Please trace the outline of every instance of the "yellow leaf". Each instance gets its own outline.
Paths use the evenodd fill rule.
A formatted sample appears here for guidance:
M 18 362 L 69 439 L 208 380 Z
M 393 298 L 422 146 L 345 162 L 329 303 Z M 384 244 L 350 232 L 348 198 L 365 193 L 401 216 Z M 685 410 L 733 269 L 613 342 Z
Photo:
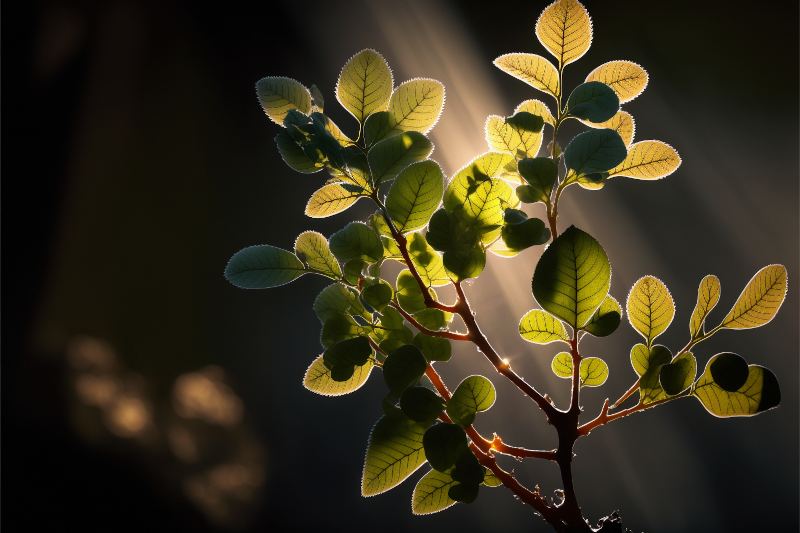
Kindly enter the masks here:
M 787 269 L 782 265 L 775 264 L 762 268 L 750 281 L 727 316 L 719 327 L 735 329 L 746 329 L 758 327 L 770 322 L 783 303 L 787 290 Z
M 515 109 L 514 114 L 522 111 L 530 113 L 534 115 L 541 116 L 545 122 L 554 125 L 555 121 L 548 107 L 542 102 L 538 100 L 532 99 L 523 102 Z
M 305 114 L 311 113 L 311 96 L 308 89 L 294 79 L 282 77 L 266 77 L 259 80 L 256 84 L 257 95 L 264 110 L 272 120 L 283 127 L 283 121 L 289 110 L 296 109 Z
M 727 391 L 715 383 L 710 371 L 710 366 L 718 356 L 714 356 L 708 363 L 705 371 L 692 388 L 692 394 L 700 400 L 708 412 L 717 417 L 746 416 L 752 416 L 778 406 L 781 400 L 780 390 L 776 377 L 769 369 L 756 365 L 748 365 L 748 375 L 745 383 L 737 391 Z
M 333 380 L 330 375 L 330 370 L 324 365 L 322 355 L 313 362 L 307 370 L 305 375 L 303 384 L 309 390 L 318 394 L 326 396 L 336 396 L 348 394 L 360 388 L 367 380 L 374 365 L 370 359 L 364 366 L 356 367 L 353 375 L 349 380 L 342 382 L 338 382 Z
M 342 278 L 342 273 L 338 262 L 330 251 L 328 243 L 324 236 L 319 233 L 312 231 L 306 231 L 299 236 L 295 243 L 296 255 L 311 268 L 324 275 L 337 279 Z
M 415 131 L 426 133 L 433 127 L 438 120 L 442 112 L 445 98 L 445 90 L 443 84 L 435 80 L 418 78 L 405 82 L 398 87 L 391 96 L 388 110 L 393 121 L 393 129 L 405 131 Z
M 357 193 L 352 193 L 346 190 L 340 184 L 328 184 L 318 190 L 313 194 L 306 207 L 305 214 L 310 217 L 315 218 L 324 218 L 343 211 L 351 206 L 362 195 Z
M 659 179 L 667 176 L 674 172 L 681 164 L 681 159 L 675 150 L 670 146 L 660 141 L 649 140 L 638 142 L 632 145 L 625 160 L 619 165 L 609 171 L 609 177 L 616 176 L 626 176 L 638 179 L 649 180 Z
M 328 116 L 323 115 L 326 130 L 338 141 L 340 145 L 345 146 L 345 147 L 354 144 L 352 140 L 344 134 L 341 131 L 335 123 L 327 117 Z
M 568 64 L 580 58 L 590 47 L 592 40 L 592 23 L 587 11 L 581 3 L 575 0 L 557 0 L 543 11 L 536 23 L 536 34 L 539 40 L 558 60 L 562 68 Z
M 504 118 L 496 115 L 492 115 L 487 118 L 485 129 L 486 139 L 490 148 L 497 151 L 516 155 L 519 149 L 524 150 L 521 137 L 518 131 L 505 122 Z
M 587 76 L 586 81 L 596 81 L 604 83 L 613 89 L 618 96 L 620 104 L 630 101 L 637 97 L 646 88 L 648 81 L 648 74 L 642 67 L 635 63 L 628 61 L 611 61 L 599 66 L 595 69 Z
M 631 324 L 647 341 L 647 347 L 651 346 L 654 339 L 669 327 L 674 316 L 675 308 L 673 300 L 666 286 L 659 280 L 652 276 L 645 276 L 636 282 L 628 295 L 627 304 L 628 319 Z
M 573 371 L 573 361 L 570 353 L 566 352 L 561 352 L 555 356 L 551 364 L 552 371 L 559 377 L 564 378 L 571 378 Z
M 704 329 L 703 325 L 708 314 L 716 305 L 720 296 L 720 283 L 717 277 L 712 275 L 708 275 L 702 280 L 698 290 L 698 300 L 690 321 L 690 328 L 691 338 L 694 339 L 704 334 Z
M 513 257 L 519 254 L 523 250 L 510 250 L 501 239 L 498 239 L 486 250 L 500 257 Z
M 554 98 L 558 98 L 560 94 L 558 71 L 548 60 L 538 55 L 521 53 L 502 55 L 494 60 L 494 64 L 500 69 L 538 89 L 552 95 Z
M 582 119 L 583 123 L 590 127 L 602 129 L 612 129 L 618 133 L 627 147 L 629 147 L 634 137 L 635 131 L 635 123 L 632 116 L 628 113 L 624 111 L 620 111 L 613 117 L 605 122 L 596 124 Z
M 589 357 L 581 360 L 579 369 L 581 386 L 594 387 L 600 386 L 608 379 L 609 371 L 607 364 L 601 359 L 594 357 Z
M 353 56 L 342 69 L 336 88 L 336 98 L 361 124 L 371 114 L 385 109 L 392 93 L 393 81 L 391 70 L 382 56 L 373 50 L 366 49 Z

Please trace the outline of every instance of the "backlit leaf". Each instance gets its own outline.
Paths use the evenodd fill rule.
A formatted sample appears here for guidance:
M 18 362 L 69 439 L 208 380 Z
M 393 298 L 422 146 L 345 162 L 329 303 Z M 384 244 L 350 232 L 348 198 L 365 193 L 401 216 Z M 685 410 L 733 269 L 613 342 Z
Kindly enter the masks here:
M 342 69 L 336 87 L 336 97 L 343 107 L 361 123 L 373 112 L 385 110 L 392 92 L 393 82 L 391 71 L 388 65 L 382 56 L 373 50 L 366 49 L 353 56 Z
M 640 399 L 642 403 L 646 405 L 667 398 L 668 396 L 661 386 L 659 379 L 660 370 L 663 365 L 656 365 L 651 367 L 641 378 L 639 387 Z
M 642 93 L 646 87 L 648 82 L 648 74 L 642 67 L 635 63 L 628 61 L 610 61 L 596 68 L 587 76 L 586 81 L 594 81 L 601 82 L 612 88 L 617 95 L 621 104 L 632 100 Z
M 601 123 L 612 119 L 619 109 L 619 100 L 615 92 L 606 84 L 595 81 L 590 81 L 577 86 L 570 95 L 567 104 L 567 112 L 573 117 L 595 123 Z
M 569 338 L 563 324 L 557 319 L 550 314 L 541 310 L 535 309 L 528 312 L 521 320 L 519 326 L 519 330 L 520 334 L 525 340 L 539 344 L 547 344 L 558 341 L 569 342 Z
M 388 137 L 395 135 L 401 134 L 402 130 L 395 128 L 396 124 L 392 115 L 389 111 L 380 111 L 370 115 L 364 125 L 364 135 L 367 147 L 371 147 L 376 143 Z
M 325 322 L 320 336 L 320 340 L 323 347 L 329 348 L 340 341 L 366 335 L 368 330 L 360 325 L 349 315 L 342 312 L 334 312 Z
M 446 328 L 448 324 L 453 318 L 453 314 L 439 309 L 429 308 L 418 312 L 413 315 L 414 318 L 421 326 L 430 330 L 437 331 Z
M 635 123 L 632 116 L 628 113 L 620 110 L 609 120 L 597 124 L 584 120 L 582 122 L 590 127 L 602 129 L 610 129 L 616 131 L 622 139 L 626 147 L 630 147 L 632 141 L 635 133 Z
M 637 344 L 632 347 L 630 356 L 632 365 L 634 369 L 640 377 L 647 373 L 650 368 L 669 363 L 672 358 L 671 352 L 665 347 L 661 345 L 655 345 L 650 348 L 643 344 Z
M 555 356 L 551 364 L 551 367 L 555 375 L 562 378 L 571 378 L 573 371 L 573 362 L 571 354 L 567 352 L 561 352 Z
M 411 164 L 426 159 L 433 150 L 433 145 L 427 137 L 417 131 L 410 131 L 388 138 L 374 145 L 369 152 L 368 158 L 375 185 L 394 179 L 400 172 Z
M 276 123 L 282 126 L 287 113 L 291 109 L 295 109 L 307 115 L 311 112 L 311 95 L 305 87 L 294 79 L 282 77 L 266 77 L 259 80 L 256 84 L 256 90 L 258 98 L 266 114 Z
M 335 257 L 339 260 L 343 262 L 353 259 L 360 259 L 369 263 L 375 263 L 383 258 L 383 245 L 377 233 L 365 224 L 358 222 L 352 222 L 343 229 L 333 234 L 330 239 L 330 248 Z
M 607 295 L 610 283 L 611 271 L 607 255 L 600 244 L 588 234 L 571 225 L 564 233 L 554 240 L 543 254 L 536 267 L 532 282 L 533 295 L 542 308 L 571 325 L 575 329 L 584 326 Z
M 282 131 L 274 138 L 282 158 L 290 167 L 297 171 L 304 173 L 315 173 L 325 167 L 321 165 L 319 167 L 309 159 L 302 147 L 299 146 L 286 131 Z
M 365 280 L 362 290 L 361 295 L 364 301 L 378 311 L 382 311 L 390 302 L 394 296 L 394 291 L 388 283 L 381 279 L 376 279 L 372 280 Z
M 462 381 L 457 388 L 447 406 L 447 413 L 453 421 L 464 426 L 470 426 L 474 420 L 476 413 L 486 411 L 493 405 L 496 399 L 496 394 L 495 389 L 491 382 L 486 378 L 478 375 L 474 375 L 467 378 Z
M 743 385 L 734 391 L 727 391 L 716 383 L 710 371 L 711 366 L 720 356 L 734 354 L 719 354 L 709 361 L 703 374 L 693 386 L 692 394 L 700 400 L 708 412 L 717 417 L 744 416 L 751 416 L 778 406 L 781 400 L 781 394 L 777 379 L 769 369 L 756 365 L 749 365 L 746 379 Z
M 488 152 L 476 158 L 456 173 L 448 185 L 443 197 L 444 207 L 453 213 L 464 204 L 468 196 L 476 193 L 477 186 L 485 182 L 490 178 L 500 177 L 509 172 L 507 168 L 512 168 L 516 171 L 516 161 L 512 155 L 496 152 Z
M 438 361 L 448 361 L 451 357 L 452 348 L 449 339 L 439 337 L 435 337 L 422 333 L 418 333 L 414 337 L 413 344 L 418 347 L 429 362 Z
M 500 239 L 493 243 L 487 250 L 498 256 L 508 258 L 517 256 L 522 250 L 512 250 L 507 247 L 504 242 Z
M 516 158 L 535 157 L 540 148 L 542 140 L 542 118 L 527 112 L 520 112 L 511 117 L 505 119 L 495 115 L 488 117 L 485 128 L 487 142 L 491 149 L 510 154 Z
M 607 336 L 614 332 L 618 327 L 621 321 L 622 310 L 618 302 L 612 296 L 608 295 L 603 302 L 597 309 L 587 324 L 582 328 L 587 332 L 594 336 L 599 337 Z
M 357 297 L 352 293 L 342 283 L 335 283 L 327 287 L 320 292 L 313 304 L 313 310 L 323 324 L 329 318 L 336 312 L 346 313 L 357 300 Z
M 579 134 L 570 142 L 565 151 L 565 163 L 567 168 L 573 170 L 577 175 L 607 172 L 624 161 L 628 152 L 625 144 L 620 136 L 616 131 L 608 129 L 596 129 Z
M 306 388 L 311 391 L 324 396 L 336 396 L 348 394 L 360 388 L 367 380 L 374 365 L 370 359 L 364 366 L 356 367 L 352 376 L 349 380 L 342 382 L 334 381 L 330 376 L 331 371 L 324 364 L 321 355 L 311 365 L 306 372 L 303 383 Z
M 548 60 L 535 54 L 519 53 L 502 55 L 493 61 L 496 66 L 507 73 L 539 90 L 546 92 L 557 99 L 560 92 L 558 71 Z
M 457 502 L 448 496 L 448 489 L 457 483 L 451 478 L 449 474 L 443 473 L 436 470 L 431 470 L 419 481 L 414 490 L 412 498 L 412 512 L 416 515 L 421 515 L 435 513 L 448 508 Z
M 413 263 L 418 273 L 426 286 L 438 286 L 450 284 L 450 280 L 444 268 L 442 257 L 430 246 L 424 236 L 419 233 L 412 233 L 407 236 L 407 249 Z
M 327 240 L 321 234 L 311 231 L 307 231 L 300 235 L 295 243 L 295 249 L 298 257 L 302 259 L 309 267 L 315 270 L 319 273 L 336 279 L 341 278 L 342 274 L 339 264 L 330 251 Z
M 439 423 L 427 429 L 423 438 L 423 442 L 425 451 L 425 456 L 432 467 L 440 472 L 444 472 L 451 468 L 462 454 L 468 453 L 468 445 L 467 436 L 463 429 L 458 425 L 449 423 Z
M 592 24 L 588 13 L 582 4 L 575 0 L 557 0 L 545 9 L 536 22 L 536 34 L 540 42 L 555 56 L 562 67 L 580 58 L 590 47 L 592 40 Z
M 445 99 L 445 92 L 444 85 L 434 79 L 417 78 L 405 82 L 397 87 L 391 97 L 388 110 L 394 123 L 393 128 L 405 131 L 415 131 L 425 134 L 432 128 L 438 120 L 442 111 Z
M 685 352 L 678 357 L 673 363 L 662 365 L 659 374 L 659 383 L 666 394 L 671 396 L 679 393 L 690 387 L 694 381 L 696 376 L 696 360 L 691 352 Z
M 675 308 L 673 300 L 666 286 L 659 280 L 652 276 L 645 276 L 637 281 L 630 291 L 627 301 L 627 311 L 629 322 L 647 341 L 647 345 L 651 346 L 654 339 L 668 328 L 675 314 Z
M 416 383 L 425 372 L 428 363 L 421 351 L 417 347 L 412 344 L 405 344 L 389 354 L 383 365 L 383 373 L 384 379 L 391 393 L 399 397 L 406 388 Z
M 581 360 L 579 372 L 580 372 L 580 381 L 582 386 L 595 387 L 602 385 L 608 377 L 609 372 L 607 364 L 601 359 L 594 357 L 588 357 Z
M 681 164 L 681 159 L 675 150 L 664 142 L 651 140 L 637 142 L 631 146 L 624 160 L 618 165 L 608 171 L 610 177 L 615 176 L 628 176 L 636 179 L 651 180 L 659 179 L 667 176 L 674 172 Z
M 787 269 L 782 265 L 775 264 L 763 268 L 755 274 L 737 300 L 732 309 L 722 322 L 720 327 L 735 329 L 746 329 L 758 327 L 766 324 L 771 321 L 783 303 L 787 290 Z
M 335 214 L 345 210 L 355 203 L 364 194 L 357 192 L 348 192 L 341 184 L 333 183 L 324 186 L 313 194 L 306 207 L 305 212 L 306 215 L 313 218 L 324 218 Z
M 461 252 L 448 251 L 443 254 L 443 263 L 447 273 L 453 281 L 458 282 L 471 278 L 475 278 L 479 276 L 485 268 L 486 262 L 486 253 L 479 247 L 467 251 Z
M 720 283 L 717 277 L 712 275 L 707 275 L 701 282 L 698 291 L 698 300 L 692 315 L 690 325 L 690 330 L 691 338 L 694 339 L 704 334 L 704 323 L 708 314 L 716 305 L 720 296 Z
M 426 309 L 425 299 L 417 281 L 410 270 L 404 269 L 398 276 L 396 283 L 396 293 L 398 302 L 403 309 L 408 313 L 413 314 Z
M 483 484 L 489 487 L 497 487 L 502 485 L 502 481 L 498 478 L 489 470 L 486 470 Z
M 331 370 L 331 378 L 338 382 L 347 381 L 352 378 L 355 368 L 362 366 L 368 362 L 373 352 L 368 337 L 355 337 L 340 341 L 327 348 L 323 355 L 323 364 Z M 342 372 L 346 370 L 346 375 Z
M 466 223 L 459 220 L 450 212 L 443 208 L 436 211 L 432 216 L 425 237 L 429 245 L 435 250 L 443 252 L 465 252 L 470 250 L 477 245 L 479 238 L 475 231 L 471 230 Z
M 523 102 L 515 109 L 514 113 L 527 112 L 537 116 L 541 116 L 544 122 L 554 125 L 555 121 L 547 105 L 538 100 L 532 99 Z
M 308 272 L 305 266 L 293 253 L 268 245 L 256 245 L 241 250 L 232 257 L 225 269 L 225 278 L 234 285 L 241 288 L 266 288 L 279 286 L 290 282 Z
M 400 409 L 392 409 L 377 422 L 370 436 L 368 446 L 362 480 L 362 495 L 371 496 L 384 492 L 398 485 L 421 466 L 425 461 L 425 455 L 422 443 L 425 427 L 405 417 Z
M 388 212 L 398 231 L 407 232 L 424 227 L 441 202 L 444 188 L 444 176 L 442 170 L 435 161 L 428 160 L 412 164 L 403 170 L 392 185 L 386 199 L 385 204 Z M 389 140 L 399 139 L 410 134 L 407 133 Z

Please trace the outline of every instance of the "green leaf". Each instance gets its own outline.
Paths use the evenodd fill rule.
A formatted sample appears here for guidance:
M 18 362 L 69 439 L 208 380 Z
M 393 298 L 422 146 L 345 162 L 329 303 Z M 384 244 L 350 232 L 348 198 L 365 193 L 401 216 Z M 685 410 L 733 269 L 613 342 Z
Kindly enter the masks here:
M 286 131 L 280 131 L 275 138 L 275 141 L 282 158 L 291 168 L 297 171 L 310 174 L 320 171 L 325 166 L 319 165 L 309 159 L 305 152 Z
M 418 283 L 411 272 L 407 269 L 400 272 L 397 279 L 396 284 L 397 289 L 396 294 L 399 305 L 408 313 L 413 314 L 422 311 L 426 309 L 425 298 L 420 288 Z
M 368 158 L 374 181 L 376 187 L 381 183 L 394 179 L 400 172 L 411 164 L 425 160 L 433 150 L 433 144 L 426 136 L 416 131 L 403 133 L 384 140 L 376 144 L 370 149 Z M 425 162 L 439 168 L 435 162 Z M 426 172 L 431 171 L 429 167 L 424 167 Z
M 642 403 L 646 405 L 667 398 L 668 396 L 661 386 L 659 379 L 660 371 L 663 365 L 656 365 L 651 367 L 641 378 L 639 388 L 640 396 Z
M 454 282 L 460 282 L 470 278 L 475 278 L 479 276 L 485 268 L 486 262 L 486 253 L 479 247 L 468 251 L 462 252 L 448 251 L 443 254 L 443 264 L 448 275 Z
M 505 119 L 495 115 L 488 117 L 485 127 L 486 139 L 490 148 L 497 151 L 507 153 L 517 158 L 535 157 L 539 150 L 542 139 L 541 132 L 543 123 L 543 118 L 524 111 Z
M 720 296 L 720 283 L 717 277 L 712 275 L 707 275 L 701 282 L 698 291 L 698 300 L 692 315 L 690 325 L 690 330 L 691 338 L 695 339 L 704 335 L 705 333 L 704 323 L 708 314 L 716 305 Z
M 368 217 L 368 225 L 373 229 L 381 236 L 392 238 L 391 230 L 384 217 L 380 212 L 376 212 Z
M 312 269 L 320 274 L 337 279 L 342 277 L 340 266 L 330 251 L 327 240 L 321 234 L 312 231 L 308 231 L 301 234 L 295 242 L 296 255 Z
M 476 233 L 470 229 L 450 212 L 443 208 L 438 210 L 432 215 L 427 232 L 425 236 L 427 242 L 433 249 L 443 252 L 464 252 L 470 250 L 478 244 L 478 237 Z
M 596 387 L 602 385 L 607 380 L 609 372 L 607 364 L 601 359 L 594 357 L 588 357 L 581 360 L 579 369 L 581 386 L 592 387 Z
M 315 192 L 310 199 L 305 209 L 305 214 L 312 218 L 324 218 L 336 214 L 345 210 L 354 204 L 360 197 L 364 196 L 364 192 L 349 192 L 342 184 L 336 183 L 332 183 L 322 187 Z
M 643 344 L 637 344 L 632 347 L 630 356 L 633 368 L 640 377 L 645 375 L 651 368 L 669 363 L 672 359 L 672 355 L 667 347 L 660 345 L 656 345 L 649 348 Z
M 729 313 L 722 322 L 720 327 L 734 329 L 748 329 L 762 326 L 771 321 L 783 303 L 787 290 L 787 272 L 785 266 L 776 264 L 765 267 L 755 274 L 739 297 Z
M 365 224 L 358 222 L 352 222 L 343 229 L 338 232 L 333 234 L 330 239 L 330 248 L 335 257 L 339 260 L 345 262 L 354 259 L 360 259 L 368 263 L 375 263 L 382 259 L 384 254 L 383 249 L 383 245 L 377 233 Z
M 558 176 L 558 166 L 552 159 L 543 157 L 541 158 L 530 158 L 522 159 L 518 164 L 518 170 L 520 174 L 533 190 L 532 197 L 544 203 L 548 203 L 550 198 L 553 186 Z
M 629 322 L 647 341 L 647 345 L 651 346 L 655 338 L 668 328 L 675 314 L 675 308 L 673 300 L 666 286 L 659 280 L 652 276 L 645 276 L 637 281 L 629 293 L 626 306 Z
M 426 431 L 422 440 L 426 457 L 432 468 L 440 472 L 445 472 L 453 466 L 458 458 L 468 450 L 468 446 L 467 435 L 461 427 L 455 424 L 445 423 L 439 423 L 428 428 Z
M 569 144 L 565 151 L 565 163 L 567 168 L 574 170 L 577 175 L 607 172 L 624 161 L 627 155 L 627 147 L 618 133 L 610 129 L 595 129 L 577 135 Z
M 388 65 L 382 56 L 373 50 L 366 49 L 353 56 L 344 67 L 339 77 L 336 88 L 336 96 L 343 107 L 361 123 L 373 112 L 384 110 L 387 103 L 392 93 L 393 81 L 391 71 Z
M 390 353 L 383 365 L 383 371 L 384 379 L 390 391 L 390 393 L 399 397 L 406 388 L 416 383 L 424 374 L 428 363 L 421 351 L 412 344 L 407 344 L 402 346 Z
M 769 369 L 756 365 L 749 365 L 746 380 L 736 391 L 728 391 L 717 383 L 711 371 L 711 367 L 717 362 L 718 358 L 736 354 L 718 354 L 709 361 L 703 374 L 693 386 L 692 394 L 699 399 L 708 412 L 717 417 L 744 416 L 751 416 L 778 406 L 781 400 L 781 394 L 777 379 Z M 726 357 L 730 361 L 717 372 L 729 379 L 727 372 L 723 372 L 730 363 L 733 367 L 741 365 L 732 358 Z M 730 381 L 725 386 L 732 385 Z
M 224 275 L 227 280 L 234 285 L 241 288 L 266 288 L 279 286 L 290 282 L 308 272 L 305 266 L 294 254 L 285 250 L 268 245 L 257 245 L 248 247 L 236 253 L 227 264 Z
M 356 367 L 352 376 L 349 380 L 342 382 L 337 382 L 331 378 L 331 371 L 324 364 L 321 355 L 311 365 L 306 372 L 303 383 L 306 388 L 311 391 L 324 396 L 336 396 L 348 394 L 360 388 L 367 380 L 370 374 L 374 364 L 371 360 L 366 363 L 362 366 Z
M 480 485 L 478 484 L 468 484 L 460 483 L 450 487 L 448 491 L 448 496 L 456 501 L 469 504 L 473 502 L 478 496 Z
M 320 90 L 316 85 L 312 84 L 310 88 L 310 93 L 312 100 L 312 109 L 317 108 L 314 110 L 321 113 L 324 112 L 324 98 Z
M 413 315 L 415 320 L 423 327 L 433 331 L 437 331 L 446 328 L 453 317 L 452 313 L 442 311 L 441 309 L 428 308 Z
M 514 190 L 520 202 L 525 203 L 534 203 L 541 202 L 545 203 L 549 199 L 534 189 L 531 185 L 520 185 Z
M 448 508 L 457 502 L 448 496 L 448 490 L 457 483 L 451 478 L 449 474 L 443 473 L 436 470 L 431 470 L 419 481 L 414 490 L 412 498 L 412 512 L 416 515 L 432 514 Z
M 613 89 L 607 85 L 598 81 L 590 81 L 577 86 L 570 95 L 567 104 L 567 111 L 570 116 L 594 123 L 601 123 L 609 120 L 618 112 L 620 103 L 617 95 Z
M 496 392 L 491 382 L 483 376 L 475 375 L 464 379 L 453 394 L 447 406 L 447 413 L 453 421 L 463 426 L 470 426 L 474 420 L 476 413 L 488 410 L 494 403 L 496 399 Z
M 452 349 L 449 339 L 438 337 L 434 337 L 420 332 L 415 335 L 413 340 L 413 344 L 418 347 L 429 362 L 438 361 L 450 361 Z
M 491 471 L 487 470 L 485 474 L 483 485 L 490 487 L 497 487 L 502 485 L 502 481 L 494 475 Z
M 322 324 L 336 312 L 346 313 L 357 299 L 345 286 L 340 283 L 335 283 L 327 287 L 320 292 L 313 304 L 313 309 Z
M 402 316 L 398 311 L 391 307 L 386 307 L 379 316 L 379 327 L 373 328 L 373 339 L 380 344 L 386 340 L 398 341 L 401 345 L 413 343 L 414 336 L 411 330 L 404 325 Z M 395 349 L 391 349 L 386 353 L 391 353 Z
M 368 362 L 373 353 L 372 348 L 367 337 L 356 337 L 337 342 L 326 350 L 323 355 L 323 362 L 326 367 L 331 370 L 331 377 L 334 381 L 341 382 L 350 380 L 354 374 L 356 367 L 362 366 Z
M 367 147 L 371 147 L 376 143 L 384 139 L 392 136 L 401 134 L 403 130 L 396 128 L 396 124 L 392 115 L 389 111 L 380 111 L 369 116 L 364 125 L 364 134 Z
M 513 251 L 520 251 L 535 245 L 540 245 L 546 243 L 550 237 L 550 230 L 546 228 L 544 222 L 537 218 L 528 218 L 526 214 L 522 211 L 509 208 L 506 208 L 504 212 L 504 224 L 501 230 L 501 237 L 507 249 Z
M 374 279 L 364 283 L 361 294 L 364 301 L 377 310 L 382 311 L 392 300 L 394 296 L 394 291 L 388 283 L 381 279 Z
M 294 79 L 282 77 L 266 77 L 259 80 L 256 84 L 256 90 L 258 98 L 264 110 L 271 120 L 282 126 L 285 117 L 289 110 L 295 109 L 305 114 L 311 113 L 311 95 L 305 87 Z
M 453 212 L 464 203 L 468 195 L 474 193 L 477 184 L 485 182 L 490 178 L 503 176 L 512 172 L 516 169 L 516 161 L 512 155 L 495 152 L 488 152 L 476 158 L 454 175 L 444 194 L 444 207 Z
M 533 295 L 542 308 L 566 322 L 575 329 L 582 327 L 589 321 L 596 309 L 604 300 L 608 293 L 610 283 L 611 271 L 607 255 L 600 244 L 588 234 L 571 225 L 564 233 L 554 240 L 544 253 L 536 267 L 532 282 Z
M 571 378 L 573 371 L 573 361 L 570 353 L 566 352 L 561 352 L 556 355 L 551 363 L 551 367 L 555 375 L 562 378 Z
M 400 399 L 400 406 L 405 415 L 410 419 L 428 425 L 432 423 L 441 413 L 444 409 L 446 404 L 445 400 L 439 396 L 433 391 L 425 387 L 415 386 L 404 390 Z
M 541 310 L 535 309 L 528 312 L 521 320 L 519 326 L 520 335 L 527 341 L 539 344 L 548 344 L 554 342 L 560 341 L 568 343 L 569 339 L 564 325 L 557 319 L 550 314 Z
M 425 427 L 406 418 L 400 409 L 393 409 L 379 420 L 374 427 L 369 439 L 362 481 L 362 495 L 371 496 L 384 492 L 398 485 L 421 466 L 425 461 L 425 455 L 422 443 L 422 438 L 425 432 Z
M 604 337 L 609 335 L 617 329 L 621 321 L 622 310 L 619 304 L 612 296 L 608 295 L 592 316 L 588 323 L 582 329 L 593 336 L 600 337 Z
M 537 89 L 545 92 L 558 99 L 560 95 L 559 74 L 555 67 L 545 58 L 534 54 L 516 53 L 512 54 L 506 54 L 495 59 L 493 64 L 505 72 Z
M 355 258 L 345 262 L 343 266 L 343 274 L 348 283 L 356 286 L 363 275 L 363 271 L 367 264 L 361 258 Z
M 696 375 L 696 360 L 691 352 L 685 352 L 678 357 L 674 362 L 662 366 L 659 373 L 659 381 L 660 385 L 666 394 L 670 396 L 678 394 L 691 386 L 695 379 Z M 745 375 L 747 366 L 745 362 Z
M 431 79 L 417 78 L 400 84 L 392 94 L 388 110 L 394 123 L 393 128 L 405 131 L 415 131 L 426 133 L 433 127 L 438 120 L 443 108 L 445 97 L 445 90 L 443 84 Z
M 450 473 L 451 477 L 463 485 L 472 485 L 477 486 L 484 482 L 485 474 L 485 469 L 481 465 L 473 453 L 468 451 L 463 453 L 456 459 L 455 466 Z M 466 501 L 460 498 L 453 498 L 466 503 L 471 503 L 474 499 L 474 497 Z
M 340 341 L 360 336 L 366 335 L 367 331 L 364 327 L 360 326 L 351 316 L 341 312 L 334 312 L 324 323 L 320 338 L 322 346 L 327 349 Z
M 403 170 L 392 185 L 385 202 L 388 213 L 398 231 L 405 232 L 416 230 L 425 226 L 441 202 L 444 188 L 444 178 L 442 170 L 436 162 L 428 160 L 413 164 Z M 409 134 L 404 134 L 391 139 L 400 139 Z
M 412 233 L 406 236 L 407 240 L 407 250 L 412 261 L 420 277 L 427 286 L 440 286 L 449 284 L 450 280 L 445 271 L 442 258 L 428 243 L 423 235 L 419 233 Z

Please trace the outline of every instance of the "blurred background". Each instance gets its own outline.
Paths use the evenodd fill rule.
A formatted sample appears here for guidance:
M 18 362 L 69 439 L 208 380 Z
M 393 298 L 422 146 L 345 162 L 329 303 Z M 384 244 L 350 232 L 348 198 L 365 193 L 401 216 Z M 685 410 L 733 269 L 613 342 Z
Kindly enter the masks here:
M 387 494 L 362 499 L 359 484 L 367 440 L 386 388 L 378 374 L 353 395 L 325 399 L 301 387 L 305 369 L 322 351 L 311 303 L 327 280 L 307 275 L 288 286 L 262 291 L 235 290 L 221 275 L 230 255 L 251 244 L 269 244 L 289 249 L 303 229 L 329 234 L 372 212 L 365 202 L 327 220 L 304 217 L 305 203 L 326 177 L 296 174 L 282 162 L 272 139 L 280 129 L 263 114 L 253 87 L 261 76 L 287 76 L 322 89 L 330 117 L 352 136 L 358 125 L 334 100 L 337 73 L 352 55 L 367 47 L 380 51 L 393 69 L 395 85 L 416 76 L 442 80 L 448 93 L 443 115 L 431 134 L 437 159 L 448 176 L 486 150 L 483 128 L 487 115 L 508 116 L 522 100 L 547 97 L 492 66 L 493 58 L 512 51 L 548 55 L 534 35 L 535 20 L 547 4 L 516 1 L 487 4 L 420 0 L 229 4 L 190 2 L 30 0 L 3 4 L 3 304 L 2 323 L 3 525 L 10 531 L 39 531 L 68 524 L 86 531 L 410 531 L 549 531 L 548 526 L 502 488 L 482 488 L 478 501 L 423 518 L 410 514 L 411 491 L 427 466 Z M 680 400 L 599 429 L 576 445 L 575 483 L 585 516 L 593 522 L 619 508 L 625 525 L 637 532 L 797 531 L 798 520 L 798 6 L 788 3 L 774 9 L 733 9 L 713 1 L 585 3 L 594 21 L 594 42 L 587 54 L 564 72 L 567 91 L 602 62 L 632 60 L 650 72 L 650 86 L 624 108 L 636 118 L 635 140 L 659 139 L 675 147 L 684 161 L 677 173 L 655 183 L 615 177 L 599 192 L 570 187 L 565 193 L 559 226 L 578 225 L 603 243 L 613 266 L 611 293 L 622 303 L 636 279 L 653 274 L 669 286 L 678 310 L 672 327 L 658 340 L 675 351 L 685 345 L 699 281 L 712 272 L 722 281 L 722 298 L 709 323 L 720 321 L 756 270 L 780 262 L 789 268 L 789 296 L 772 324 L 752 331 L 723 331 L 694 350 L 700 366 L 723 350 L 774 370 L 784 393 L 781 407 L 750 419 L 715 419 L 695 399 Z M 528 381 L 563 405 L 569 386 L 548 370 L 557 347 L 528 345 L 517 333 L 519 318 L 535 305 L 528 288 L 540 247 L 510 261 L 493 256 L 483 276 L 466 291 L 491 342 Z M 509 444 L 545 449 L 556 447 L 555 435 L 533 404 L 498 378 L 498 402 L 476 424 L 485 436 L 497 431 Z M 582 394 L 588 420 L 606 397 L 618 398 L 635 380 L 628 353 L 639 338 L 626 321 L 611 338 L 585 340 L 582 352 L 603 358 L 612 369 L 607 384 Z M 561 486 L 555 464 L 503 461 L 526 485 L 550 494 Z M 441 372 L 451 387 L 472 373 L 496 376 L 483 357 L 462 345 Z M 574 124 L 558 136 L 562 146 L 583 129 Z

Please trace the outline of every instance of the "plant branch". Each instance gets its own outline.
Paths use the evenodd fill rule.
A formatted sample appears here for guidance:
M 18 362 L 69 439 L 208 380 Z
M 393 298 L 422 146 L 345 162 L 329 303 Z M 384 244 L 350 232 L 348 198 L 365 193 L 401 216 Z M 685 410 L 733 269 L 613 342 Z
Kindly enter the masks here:
M 578 438 L 589 434 L 595 428 L 606 424 L 610 422 L 637 412 L 652 408 L 676 399 L 689 396 L 690 387 L 681 393 L 645 405 L 641 400 L 636 406 L 612 414 L 608 414 L 609 407 L 607 399 L 600 414 L 593 420 L 577 428 L 578 434 Z
M 409 314 L 402 309 L 399 305 L 391 301 L 389 305 L 396 309 L 410 324 L 421 332 L 428 335 L 438 337 L 446 338 L 451 340 L 464 341 L 470 340 L 469 335 L 446 331 L 437 331 L 428 329 L 421 325 Z

